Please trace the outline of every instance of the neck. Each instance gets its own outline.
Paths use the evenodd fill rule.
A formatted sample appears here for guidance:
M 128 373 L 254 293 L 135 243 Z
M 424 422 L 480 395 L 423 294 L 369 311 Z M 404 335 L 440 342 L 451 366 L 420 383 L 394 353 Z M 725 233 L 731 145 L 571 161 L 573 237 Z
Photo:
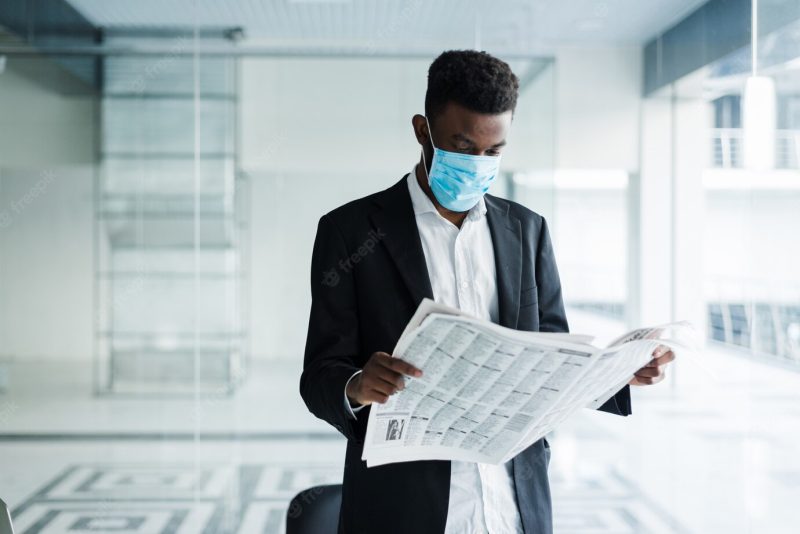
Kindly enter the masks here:
M 456 212 L 449 210 L 441 205 L 437 200 L 430 187 L 422 159 L 416 167 L 416 179 L 422 190 L 434 205 L 440 215 L 459 228 L 460 228 L 467 215 L 467 212 Z

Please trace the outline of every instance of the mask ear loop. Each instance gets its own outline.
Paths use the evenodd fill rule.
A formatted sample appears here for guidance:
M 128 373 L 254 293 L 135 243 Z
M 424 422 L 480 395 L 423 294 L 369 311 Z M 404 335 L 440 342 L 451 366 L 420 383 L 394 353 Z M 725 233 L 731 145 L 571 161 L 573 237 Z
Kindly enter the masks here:
M 429 122 L 427 116 L 425 116 L 426 124 L 428 128 L 428 133 L 429 139 L 433 149 L 435 155 L 436 148 L 432 139 L 432 134 Z M 430 177 L 425 159 L 424 149 L 421 148 L 422 156 L 422 160 L 428 182 L 430 185 Z

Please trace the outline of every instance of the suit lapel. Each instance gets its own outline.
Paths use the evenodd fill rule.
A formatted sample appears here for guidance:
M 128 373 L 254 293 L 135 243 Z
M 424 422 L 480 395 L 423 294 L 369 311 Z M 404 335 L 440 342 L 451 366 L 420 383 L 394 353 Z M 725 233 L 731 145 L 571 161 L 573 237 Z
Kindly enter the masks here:
M 515 329 L 518 323 L 521 284 L 522 262 L 521 225 L 519 219 L 510 214 L 508 203 L 487 194 L 485 198 L 489 226 L 493 244 L 495 259 L 499 304 L 500 325 Z
M 404 282 L 411 294 L 416 306 L 425 298 L 433 299 L 433 293 L 409 192 L 405 177 L 378 197 L 376 201 L 382 208 L 372 213 L 370 217 L 375 230 L 380 230 L 385 236 L 381 241 L 395 263 Z

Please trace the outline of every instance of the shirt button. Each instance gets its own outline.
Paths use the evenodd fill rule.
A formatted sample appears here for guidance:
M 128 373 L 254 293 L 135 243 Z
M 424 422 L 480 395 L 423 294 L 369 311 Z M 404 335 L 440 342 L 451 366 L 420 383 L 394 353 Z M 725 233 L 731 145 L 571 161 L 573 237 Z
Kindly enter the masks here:
M 461 283 L 461 287 L 465 289 L 469 287 L 469 282 L 466 281 L 462 281 Z

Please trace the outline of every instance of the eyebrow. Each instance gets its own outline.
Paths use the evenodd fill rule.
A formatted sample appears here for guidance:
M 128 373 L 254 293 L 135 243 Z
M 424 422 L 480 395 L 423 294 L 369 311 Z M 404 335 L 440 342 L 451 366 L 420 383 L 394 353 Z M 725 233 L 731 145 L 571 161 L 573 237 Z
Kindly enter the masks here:
M 457 133 L 452 136 L 452 138 L 457 141 L 463 141 L 471 145 L 471 146 L 475 146 L 475 142 L 468 137 L 459 133 Z M 499 148 L 506 145 L 506 139 L 492 146 L 491 148 Z

